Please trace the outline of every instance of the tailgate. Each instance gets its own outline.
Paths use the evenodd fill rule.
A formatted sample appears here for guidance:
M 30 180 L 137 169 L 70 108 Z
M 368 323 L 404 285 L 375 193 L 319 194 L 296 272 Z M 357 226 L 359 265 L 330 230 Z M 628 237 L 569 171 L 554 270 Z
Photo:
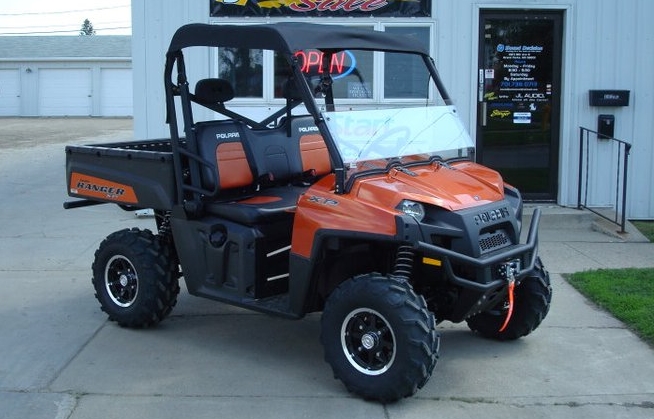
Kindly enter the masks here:
M 176 195 L 173 159 L 169 140 L 151 140 L 143 141 L 66 147 L 66 176 L 68 195 L 93 201 L 108 202 L 139 208 L 150 208 L 162 210 L 170 210 L 175 202 Z

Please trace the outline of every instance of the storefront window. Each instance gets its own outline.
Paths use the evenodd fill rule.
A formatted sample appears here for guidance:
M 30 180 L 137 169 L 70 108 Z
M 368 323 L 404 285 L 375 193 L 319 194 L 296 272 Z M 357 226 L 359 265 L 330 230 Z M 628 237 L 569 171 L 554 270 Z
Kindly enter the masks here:
M 334 98 L 359 99 L 373 99 L 373 93 L 374 53 L 367 51 L 353 51 L 347 50 L 336 53 L 329 58 L 322 52 L 317 50 L 298 51 L 295 55 L 303 73 L 314 90 L 319 86 L 321 79 L 326 72 L 322 66 L 323 60 L 329 60 L 328 71 L 333 81 Z M 283 87 L 289 73 L 287 62 L 277 55 L 275 61 L 275 98 L 283 97 Z
M 369 51 L 356 51 L 344 50 L 333 55 L 329 64 L 329 73 L 332 77 L 334 97 L 342 99 L 373 99 L 374 53 Z M 325 57 L 324 53 L 317 50 L 298 51 L 295 55 L 303 72 L 313 87 L 317 87 L 323 74 L 322 62 Z M 289 74 L 288 66 L 284 59 L 275 55 L 275 98 L 283 97 L 282 87 Z M 365 27 L 370 30 L 374 30 L 374 27 Z
M 283 98 L 285 93 L 284 91 L 286 84 L 286 82 L 291 74 L 291 70 L 289 65 L 285 57 L 277 53 L 274 53 L 274 98 Z
M 334 97 L 340 99 L 385 101 L 397 99 L 424 99 L 426 94 L 424 87 L 429 81 L 429 76 L 420 57 L 410 57 L 401 54 L 385 53 L 383 59 L 376 62 L 374 53 L 370 51 L 346 50 L 333 54 L 329 64 L 329 73 L 332 77 Z M 217 59 L 218 77 L 228 80 L 234 86 L 236 98 L 253 98 L 280 99 L 284 97 L 284 86 L 290 74 L 290 68 L 285 58 L 271 51 L 241 49 L 237 48 L 219 48 Z M 322 63 L 325 58 L 324 52 L 316 50 L 305 50 L 295 54 L 304 73 L 316 91 L 324 71 Z M 389 26 L 379 28 L 393 34 L 415 36 L 418 42 L 429 48 L 431 36 L 429 26 Z M 380 71 L 384 70 L 384 83 L 383 90 L 374 84 L 375 71 Z M 269 74 L 273 72 L 272 89 L 263 86 L 270 86 Z M 375 29 L 370 25 L 369 30 Z
M 255 50 L 236 48 L 218 48 L 218 77 L 230 81 L 235 90 L 235 97 L 263 97 L 263 50 Z
M 344 64 L 340 66 L 336 65 L 334 78 L 334 94 L 335 98 L 359 99 L 372 99 L 373 95 L 374 53 L 369 51 L 343 51 L 332 60 L 332 67 L 334 67 L 334 61 Z
M 386 99 L 419 98 L 427 98 L 424 96 L 425 89 L 417 86 L 426 86 L 429 81 L 429 76 L 421 57 L 415 56 L 408 57 L 407 55 L 400 54 L 386 53 L 384 59 L 384 96 Z M 384 28 L 387 33 L 402 35 L 411 35 L 416 37 L 419 43 L 421 43 L 425 48 L 429 49 L 430 31 L 428 27 L 397 27 L 393 26 Z

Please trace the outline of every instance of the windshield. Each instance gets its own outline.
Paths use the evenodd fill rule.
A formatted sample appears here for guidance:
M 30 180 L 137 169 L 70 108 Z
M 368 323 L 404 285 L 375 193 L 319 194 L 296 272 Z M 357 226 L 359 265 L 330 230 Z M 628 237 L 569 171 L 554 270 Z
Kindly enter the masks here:
M 427 159 L 437 156 L 443 159 L 461 157 L 474 144 L 457 115 L 454 106 L 401 107 L 367 110 L 351 110 L 340 112 L 323 112 L 323 116 L 344 162 L 351 167 L 355 167 L 358 162 L 420 155 Z
M 385 167 L 388 162 L 427 161 L 436 157 L 445 160 L 470 156 L 474 146 L 473 142 L 459 118 L 455 107 L 443 97 L 444 91 L 440 91 L 428 66 L 431 62 L 416 54 L 392 53 L 374 53 L 370 51 L 345 50 L 331 53 L 319 51 L 300 51 L 294 55 L 307 82 L 342 160 L 349 174 L 375 166 Z M 375 77 L 373 69 L 376 62 L 381 62 L 383 70 L 382 77 Z M 374 164 L 358 164 L 372 161 L 379 161 Z
M 343 165 L 337 172 L 344 176 L 336 180 L 338 190 L 341 179 L 346 181 L 354 175 L 369 171 L 387 170 L 398 165 L 417 165 L 436 160 L 470 158 L 474 153 L 474 143 L 463 125 L 440 80 L 431 60 L 418 54 L 392 53 L 355 50 L 325 51 L 308 50 L 295 52 L 294 59 L 315 101 L 315 110 L 319 112 Z M 279 70 L 278 83 L 283 86 L 284 72 Z M 374 68 L 382 69 L 381 74 L 376 74 Z

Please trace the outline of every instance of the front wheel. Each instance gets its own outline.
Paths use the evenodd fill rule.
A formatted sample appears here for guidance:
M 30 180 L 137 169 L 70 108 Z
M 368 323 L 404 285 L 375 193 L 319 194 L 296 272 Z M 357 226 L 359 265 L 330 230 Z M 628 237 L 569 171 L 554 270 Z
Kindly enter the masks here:
M 126 229 L 111 234 L 102 242 L 95 254 L 95 259 L 92 266 L 93 275 L 92 282 L 96 292 L 96 297 L 100 303 L 102 310 L 108 314 L 110 320 L 116 321 L 121 326 L 137 328 L 152 326 L 165 318 L 171 311 L 176 302 L 179 289 L 176 260 L 169 246 L 163 245 L 157 237 L 148 230 Z
M 424 299 L 416 294 L 408 282 L 401 279 L 373 274 L 367 274 L 354 277 L 340 284 L 328 298 L 321 319 L 321 341 L 325 350 L 325 359 L 332 367 L 335 377 L 342 380 L 348 390 L 368 399 L 390 402 L 412 395 L 428 381 L 438 357 L 439 337 L 436 332 L 434 315 L 427 309 Z
M 515 298 L 513 314 L 505 330 L 499 331 L 503 324 L 507 313 L 506 304 L 502 303 L 495 309 L 478 314 L 468 319 L 467 323 L 470 329 L 485 337 L 500 340 L 514 340 L 527 335 L 537 328 L 546 316 L 550 307 L 552 292 L 549 275 L 539 258 L 532 274 L 521 281 L 520 285 L 515 288 Z

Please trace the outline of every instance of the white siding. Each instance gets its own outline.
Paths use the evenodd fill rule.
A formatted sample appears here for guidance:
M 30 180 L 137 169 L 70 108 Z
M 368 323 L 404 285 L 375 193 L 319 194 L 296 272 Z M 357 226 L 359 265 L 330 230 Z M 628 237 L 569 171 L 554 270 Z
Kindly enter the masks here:
M 187 23 L 208 22 L 209 16 L 209 4 L 205 1 L 192 1 L 163 0 L 157 1 L 132 1 L 132 61 L 134 85 L 145 94 L 135 94 L 134 99 L 134 113 L 139 117 L 134 119 L 135 138 L 160 138 L 169 136 L 169 130 L 165 122 L 165 98 L 163 82 L 163 71 L 166 53 L 170 40 L 177 28 Z M 209 57 L 207 52 L 199 49 L 185 58 L 190 80 L 207 76 L 209 69 Z
M 0 116 L 12 116 L 20 114 L 20 69 L 0 69 Z
M 88 116 L 92 114 L 92 74 L 90 69 L 63 68 L 51 69 L 40 68 L 39 71 L 38 107 L 40 116 Z
M 615 137 L 628 141 L 633 144 L 630 166 L 628 193 L 629 202 L 627 214 L 631 217 L 654 217 L 654 208 L 651 191 L 654 185 L 651 166 L 652 158 L 651 134 L 652 130 L 651 117 L 645 117 L 654 111 L 652 67 L 654 63 L 654 50 L 651 46 L 653 30 L 651 19 L 654 14 L 654 3 L 640 0 L 622 1 L 599 0 L 594 2 L 579 2 L 574 14 L 575 39 L 571 42 L 575 52 L 571 55 L 568 85 L 568 94 L 565 98 L 569 101 L 572 121 L 565 135 L 575 139 L 579 125 L 596 130 L 598 114 L 611 114 L 615 116 Z M 615 204 L 615 178 L 618 162 L 610 144 L 599 144 L 598 151 L 590 157 L 593 165 L 590 176 L 597 180 L 589 186 L 590 204 L 601 206 Z M 631 91 L 631 100 L 628 107 L 597 108 L 588 106 L 588 91 L 592 89 L 622 89 Z M 578 146 L 575 141 L 569 141 L 566 155 L 562 154 L 562 164 L 572 168 L 578 158 Z M 569 203 L 576 189 L 568 186 L 565 197 Z M 568 173 L 573 176 L 577 172 L 570 169 Z

